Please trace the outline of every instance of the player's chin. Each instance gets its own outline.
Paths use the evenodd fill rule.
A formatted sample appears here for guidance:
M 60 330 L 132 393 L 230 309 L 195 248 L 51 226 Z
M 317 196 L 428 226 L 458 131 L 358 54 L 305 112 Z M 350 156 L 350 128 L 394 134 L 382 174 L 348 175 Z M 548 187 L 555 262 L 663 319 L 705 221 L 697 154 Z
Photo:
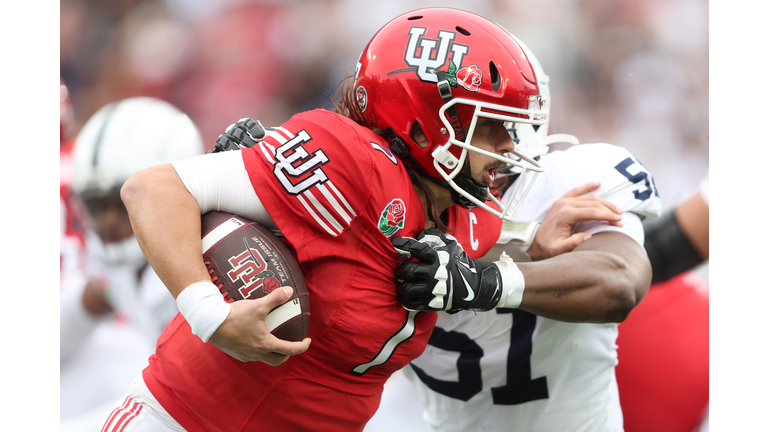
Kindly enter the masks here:
M 491 193 L 498 197 L 500 193 L 506 186 L 509 181 L 509 176 L 501 176 L 494 179 L 494 182 L 490 186 Z
M 491 183 L 489 183 L 489 179 L 487 176 L 483 175 L 484 176 L 473 176 L 473 178 L 476 182 L 481 184 L 486 187 L 490 187 Z

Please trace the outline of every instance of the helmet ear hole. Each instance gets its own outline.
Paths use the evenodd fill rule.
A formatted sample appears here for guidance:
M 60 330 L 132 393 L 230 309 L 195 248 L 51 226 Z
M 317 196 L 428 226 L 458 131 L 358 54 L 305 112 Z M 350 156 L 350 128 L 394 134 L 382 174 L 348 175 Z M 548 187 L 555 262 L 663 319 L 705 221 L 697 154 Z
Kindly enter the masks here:
M 417 120 L 413 120 L 413 125 L 410 132 L 410 138 L 422 148 L 427 148 L 429 144 L 428 140 L 422 128 Z
M 492 89 L 494 92 L 498 92 L 500 88 L 501 81 L 499 72 L 494 62 L 490 62 L 489 65 L 491 81 L 492 85 Z

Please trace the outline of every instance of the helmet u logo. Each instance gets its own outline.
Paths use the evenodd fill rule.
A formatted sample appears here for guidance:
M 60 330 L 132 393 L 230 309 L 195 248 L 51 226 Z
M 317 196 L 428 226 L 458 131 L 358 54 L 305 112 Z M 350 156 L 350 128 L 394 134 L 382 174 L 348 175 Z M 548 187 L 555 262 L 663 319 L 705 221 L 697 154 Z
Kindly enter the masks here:
M 457 68 L 461 68 L 463 57 L 468 51 L 469 47 L 452 42 L 456 35 L 456 33 L 443 30 L 438 31 L 438 39 L 431 39 L 423 37 L 428 29 L 421 27 L 412 27 L 409 31 L 410 36 L 405 54 L 405 61 L 408 66 L 415 68 L 419 79 L 426 82 L 437 82 L 437 76 L 432 72 L 445 66 L 447 62 L 447 55 L 450 48 L 453 54 L 452 61 Z

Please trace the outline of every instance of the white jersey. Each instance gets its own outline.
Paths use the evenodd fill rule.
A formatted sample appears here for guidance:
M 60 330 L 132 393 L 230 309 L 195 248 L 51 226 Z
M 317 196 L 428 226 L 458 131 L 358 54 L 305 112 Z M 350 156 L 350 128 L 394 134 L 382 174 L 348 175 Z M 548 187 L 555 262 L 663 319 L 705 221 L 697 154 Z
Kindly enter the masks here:
M 84 284 L 87 277 L 87 254 L 84 233 L 84 210 L 80 202 L 71 195 L 72 169 L 72 156 L 70 147 L 62 147 L 60 151 L 60 291 L 63 291 Z
M 82 307 L 82 287 L 62 292 L 61 318 L 60 427 L 62 431 L 97 430 L 104 414 L 126 391 L 134 379 L 148 364 L 148 359 L 155 349 L 156 341 L 166 324 L 178 311 L 173 297 L 148 263 L 143 268 L 110 266 L 103 265 L 100 260 L 100 243 L 93 232 L 89 232 L 88 247 L 92 274 L 103 274 L 109 285 L 107 295 L 116 313 L 103 318 L 93 318 Z
M 623 431 L 623 423 L 614 369 L 617 363 L 617 324 L 578 324 L 555 321 L 515 309 L 497 309 L 487 312 L 463 311 L 452 315 L 440 312 L 436 327 L 424 354 L 404 369 L 404 373 L 419 391 L 427 422 L 434 430 L 447 431 Z M 554 202 L 573 188 L 591 181 L 601 181 L 601 187 L 592 193 L 607 199 L 625 211 L 624 227 L 620 228 L 597 222 L 578 224 L 573 231 L 595 233 L 607 230 L 623 232 L 643 245 L 642 220 L 650 220 L 660 216 L 661 206 L 653 179 L 644 167 L 623 148 L 605 144 L 586 144 L 547 154 L 540 159 L 546 170 L 540 174 L 516 215 L 518 221 L 543 221 Z

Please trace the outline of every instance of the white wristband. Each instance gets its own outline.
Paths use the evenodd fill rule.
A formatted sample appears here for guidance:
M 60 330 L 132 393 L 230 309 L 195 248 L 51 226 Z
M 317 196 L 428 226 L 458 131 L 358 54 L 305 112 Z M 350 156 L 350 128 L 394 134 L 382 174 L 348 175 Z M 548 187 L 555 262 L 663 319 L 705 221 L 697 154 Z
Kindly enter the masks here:
M 501 253 L 500 260 L 495 262 L 500 271 L 502 282 L 502 295 L 496 308 L 516 308 L 520 306 L 522 299 L 525 286 L 524 276 L 512 259 L 504 252 Z
M 504 220 L 502 224 L 502 229 L 497 244 L 509 244 L 507 243 L 519 244 L 525 246 L 529 246 L 533 241 L 540 224 L 537 222 L 512 222 Z
M 212 282 L 197 282 L 184 289 L 177 297 L 176 302 L 179 310 L 191 327 L 192 333 L 198 336 L 206 344 L 212 335 L 224 321 L 230 313 L 231 305 L 225 301 L 219 289 Z

